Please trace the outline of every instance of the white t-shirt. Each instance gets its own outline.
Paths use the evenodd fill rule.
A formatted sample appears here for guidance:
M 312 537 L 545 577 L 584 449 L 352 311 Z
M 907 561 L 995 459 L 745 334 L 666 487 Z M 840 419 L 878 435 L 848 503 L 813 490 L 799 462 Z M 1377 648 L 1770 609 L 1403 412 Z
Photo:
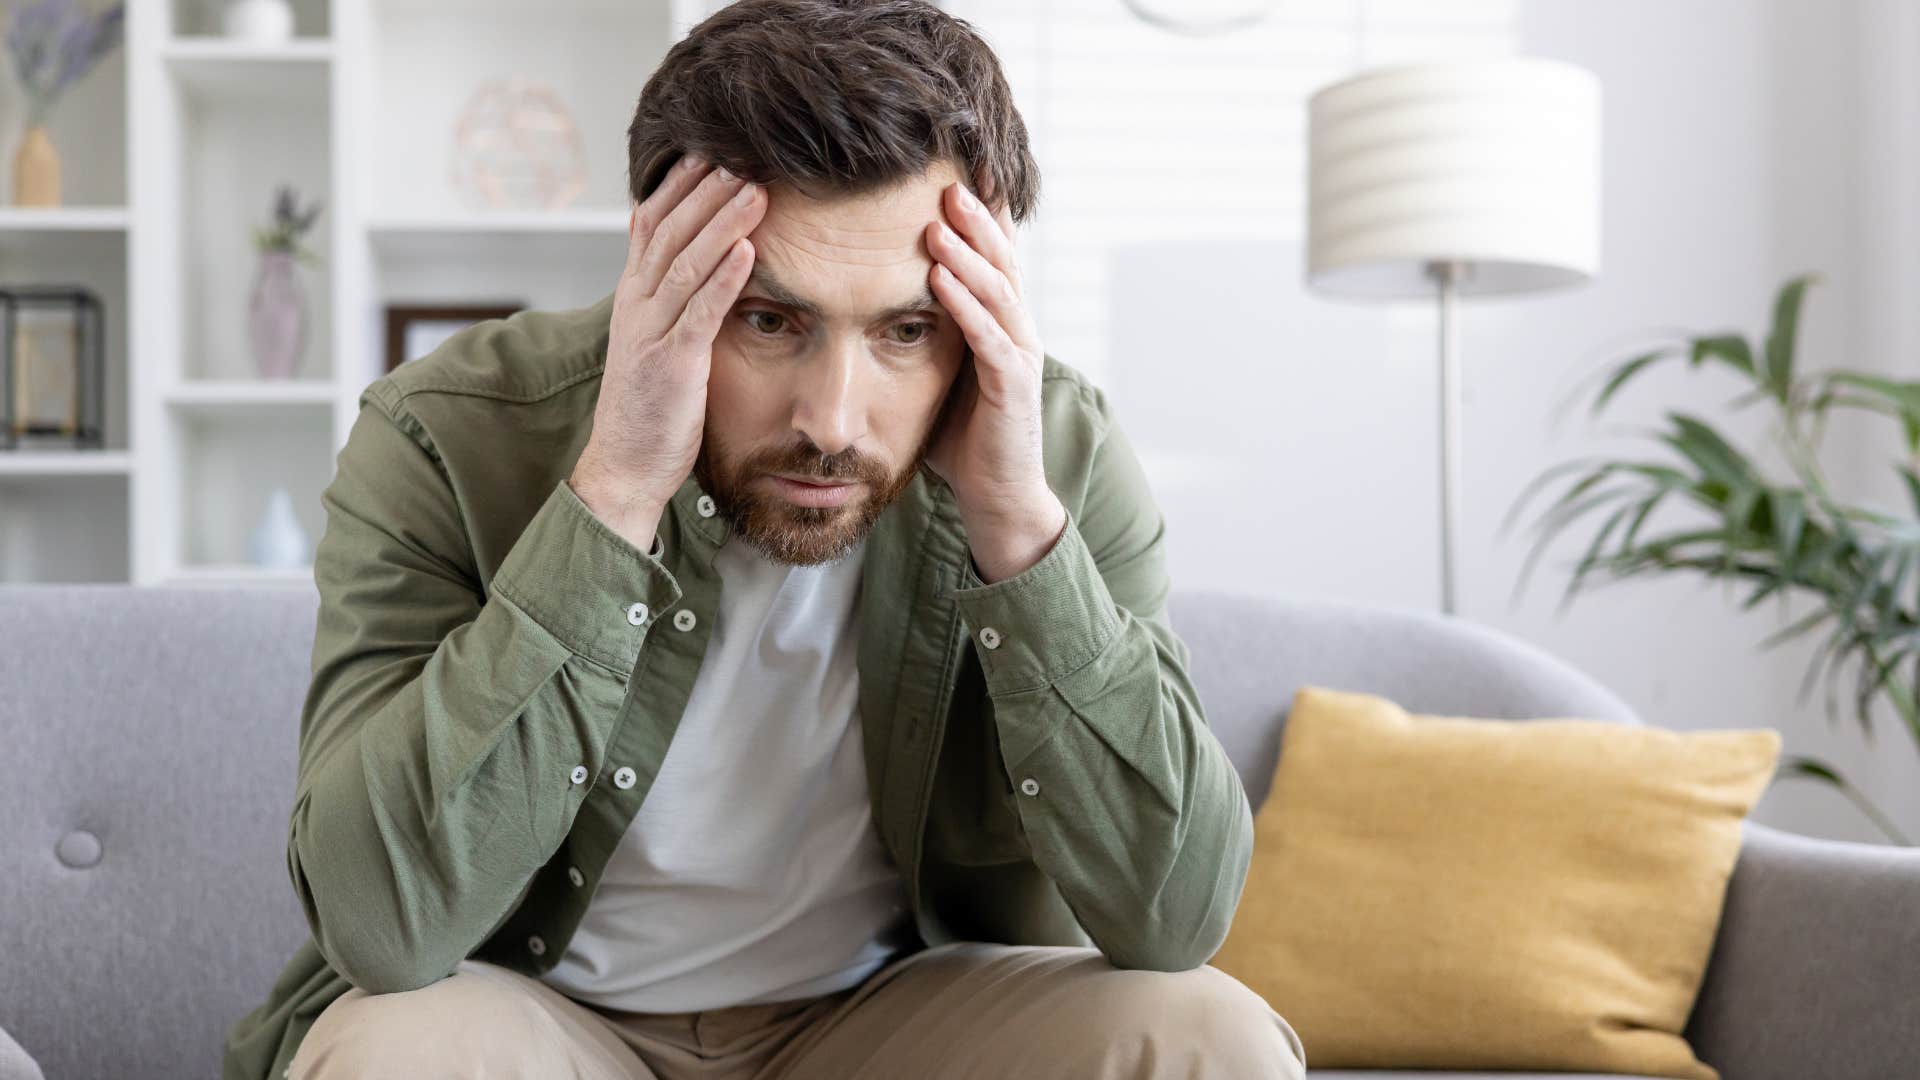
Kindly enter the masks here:
M 685 711 L 649 793 L 616 849 L 564 956 L 542 979 L 573 998 L 625 1012 L 678 1012 L 816 996 L 855 985 L 885 963 L 913 934 L 902 875 L 886 855 L 872 820 L 857 704 L 858 599 L 864 544 L 833 564 L 799 568 L 774 563 L 734 536 L 715 555 L 722 582 L 718 614 Z

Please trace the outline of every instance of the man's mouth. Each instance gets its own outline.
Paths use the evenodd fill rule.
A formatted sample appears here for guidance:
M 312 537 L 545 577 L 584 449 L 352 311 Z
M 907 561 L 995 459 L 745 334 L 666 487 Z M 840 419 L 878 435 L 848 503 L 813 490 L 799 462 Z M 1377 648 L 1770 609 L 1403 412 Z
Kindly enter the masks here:
M 781 496 L 791 502 L 801 505 L 815 507 L 839 506 L 845 503 L 860 483 L 856 481 L 834 478 L 796 478 L 782 474 L 770 473 L 764 476 Z
M 786 474 L 772 474 L 777 477 L 797 483 L 818 487 L 836 487 L 849 485 L 855 481 L 836 478 L 797 477 Z

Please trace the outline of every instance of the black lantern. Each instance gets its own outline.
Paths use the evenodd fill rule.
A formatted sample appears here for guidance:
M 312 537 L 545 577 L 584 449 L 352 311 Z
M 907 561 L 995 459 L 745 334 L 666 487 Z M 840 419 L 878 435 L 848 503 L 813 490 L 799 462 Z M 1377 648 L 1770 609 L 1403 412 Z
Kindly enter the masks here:
M 97 294 L 81 286 L 0 286 L 0 450 L 30 447 L 103 448 L 104 308 Z

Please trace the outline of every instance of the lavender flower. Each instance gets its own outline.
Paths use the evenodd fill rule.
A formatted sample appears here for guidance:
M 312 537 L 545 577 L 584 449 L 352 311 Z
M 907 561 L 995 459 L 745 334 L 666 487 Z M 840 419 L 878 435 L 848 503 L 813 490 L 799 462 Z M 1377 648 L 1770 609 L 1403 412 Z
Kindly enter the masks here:
M 321 210 L 321 203 L 318 199 L 304 212 L 300 210 L 295 192 L 290 185 L 281 184 L 276 190 L 272 224 L 267 227 L 254 227 L 253 232 L 256 248 L 263 252 L 283 252 L 295 254 L 301 262 L 311 265 L 317 263 L 317 255 L 300 243 L 300 237 L 313 226 Z
M 97 16 L 89 16 L 77 0 L 39 0 L 16 8 L 8 24 L 7 44 L 28 102 L 28 126 L 44 123 L 59 98 L 121 43 L 124 31 L 124 3 L 117 2 Z

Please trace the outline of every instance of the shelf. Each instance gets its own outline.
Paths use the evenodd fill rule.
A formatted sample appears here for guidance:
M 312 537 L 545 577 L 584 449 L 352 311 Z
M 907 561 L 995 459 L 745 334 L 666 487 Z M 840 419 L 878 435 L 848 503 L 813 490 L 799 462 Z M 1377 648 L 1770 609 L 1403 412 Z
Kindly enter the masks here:
M 589 209 L 585 210 L 475 212 L 440 215 L 383 217 L 369 221 L 369 237 L 376 256 L 382 260 L 445 263 L 457 266 L 497 260 L 597 264 L 614 275 L 624 263 L 628 237 L 628 213 L 620 209 Z
M 627 236 L 629 222 L 628 212 L 623 209 L 570 209 L 548 211 L 477 211 L 453 214 L 377 216 L 368 221 L 368 229 L 376 242 L 426 235 L 503 235 L 522 236 L 530 234 L 570 235 L 577 234 Z
M 277 45 L 264 45 L 213 38 L 198 39 L 175 39 L 160 50 L 166 66 L 190 95 L 201 98 L 260 101 L 302 101 L 323 96 L 334 50 L 330 40 L 295 41 Z
M 285 43 L 265 44 L 227 38 L 215 35 L 182 35 L 162 45 L 161 54 L 168 62 L 235 61 L 275 63 L 331 61 L 335 47 L 330 39 L 296 37 Z
M 176 384 L 165 392 L 166 403 L 177 409 L 206 411 L 239 407 L 328 405 L 334 401 L 335 389 L 332 381 L 319 379 L 275 380 L 191 380 Z
M 0 481 L 12 478 L 24 478 L 129 475 L 133 470 L 132 459 L 125 450 L 0 450 Z
M 0 238 L 10 233 L 39 234 L 74 232 L 79 233 L 109 233 L 125 231 L 130 217 L 125 206 L 64 206 L 47 208 L 0 207 Z

